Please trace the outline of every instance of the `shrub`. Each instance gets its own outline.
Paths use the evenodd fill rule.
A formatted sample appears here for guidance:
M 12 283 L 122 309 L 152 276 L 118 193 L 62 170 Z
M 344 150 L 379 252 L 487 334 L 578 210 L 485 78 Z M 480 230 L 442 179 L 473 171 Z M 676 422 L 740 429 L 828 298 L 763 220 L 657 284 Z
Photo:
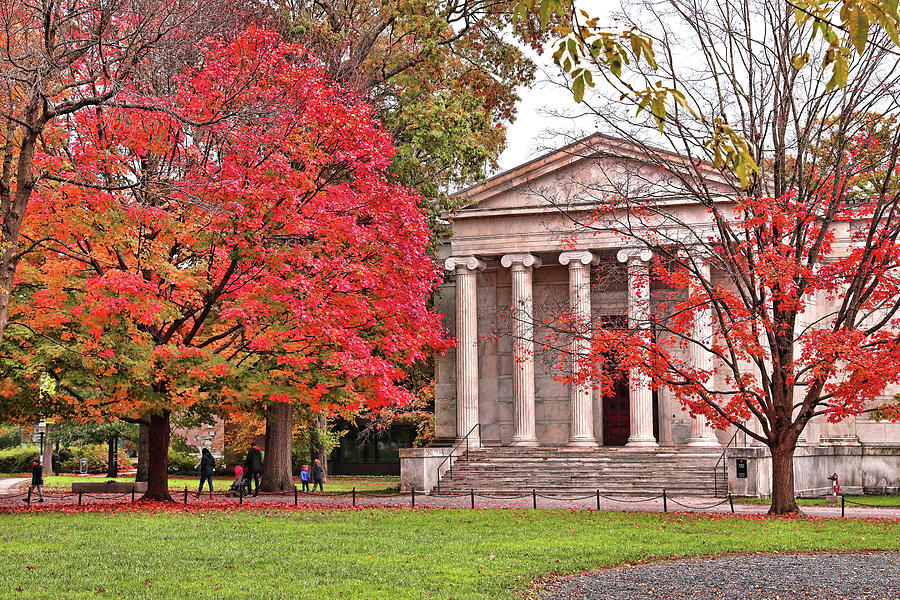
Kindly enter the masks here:
M 20 429 L 16 426 L 0 426 L 0 449 L 13 448 L 20 446 L 21 440 Z
M 170 449 L 169 453 L 168 468 L 168 473 L 174 475 L 199 475 L 199 464 L 200 460 L 199 456 L 193 455 L 188 453 Z
M 32 462 L 39 459 L 39 450 L 34 448 L 24 447 L 15 447 L 6 449 L 0 450 L 0 472 L 11 473 L 30 473 L 32 469 Z
M 60 467 L 61 472 L 74 473 L 80 473 L 80 459 L 88 459 L 88 473 L 95 474 L 100 474 L 108 472 L 108 444 L 95 444 L 61 450 L 62 459 Z M 126 453 L 120 449 L 118 455 L 118 466 L 119 470 L 129 469 L 133 466 Z

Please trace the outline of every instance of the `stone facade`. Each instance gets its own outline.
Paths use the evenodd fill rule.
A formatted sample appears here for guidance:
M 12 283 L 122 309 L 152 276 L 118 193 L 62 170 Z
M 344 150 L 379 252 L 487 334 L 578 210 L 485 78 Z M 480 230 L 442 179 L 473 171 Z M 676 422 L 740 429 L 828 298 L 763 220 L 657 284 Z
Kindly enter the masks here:
M 617 446 L 652 451 L 657 448 L 720 448 L 731 439 L 734 431 L 713 431 L 702 417 L 693 419 L 666 389 L 652 389 L 640 374 L 632 373 L 606 398 L 593 389 L 560 383 L 559 376 L 564 369 L 576 368 L 587 348 L 571 345 L 562 353 L 545 324 L 554 321 L 554 315 L 567 313 L 577 321 L 601 318 L 626 320 L 634 327 L 646 327 L 654 296 L 648 269 L 653 256 L 649 250 L 626 247 L 620 237 L 578 229 L 578 215 L 590 210 L 590 204 L 566 204 L 567 189 L 591 184 L 594 194 L 602 193 L 604 182 L 639 174 L 645 183 L 659 176 L 643 165 L 633 149 L 615 140 L 596 135 L 502 174 L 462 193 L 468 205 L 453 216 L 453 235 L 439 253 L 450 276 L 435 296 L 436 309 L 445 315 L 446 329 L 459 340 L 456 349 L 436 359 L 436 437 L 448 444 L 471 433 L 468 441 L 490 446 L 594 447 Z M 900 424 L 877 423 L 861 417 L 836 424 L 812 422 L 802 443 L 811 445 L 900 445 Z M 681 223 L 703 225 L 703 211 L 674 197 L 669 203 Z M 697 351 L 689 358 L 704 369 L 714 365 L 713 357 Z M 695 332 L 700 338 L 714 335 L 711 329 Z M 721 274 L 706 273 L 715 283 Z

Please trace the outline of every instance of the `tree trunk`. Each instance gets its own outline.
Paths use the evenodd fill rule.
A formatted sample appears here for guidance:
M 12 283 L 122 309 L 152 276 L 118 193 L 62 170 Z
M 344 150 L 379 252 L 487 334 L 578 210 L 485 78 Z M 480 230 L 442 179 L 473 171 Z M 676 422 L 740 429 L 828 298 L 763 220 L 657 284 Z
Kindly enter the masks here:
M 784 515 L 800 512 L 795 499 L 793 456 L 796 444 L 786 443 L 782 444 L 771 448 L 772 458 L 772 503 L 769 511 L 769 515 Z
M 173 501 L 168 491 L 168 453 L 170 438 L 170 411 L 163 411 L 159 414 L 155 413 L 150 416 L 150 424 L 148 428 L 148 488 L 142 499 L 162 501 Z
M 36 142 L 40 132 L 36 125 L 41 102 L 35 94 L 29 102 L 23 118 L 28 125 L 24 130 L 17 161 L 15 178 L 16 184 L 15 194 L 11 193 L 10 178 L 3 181 L 0 196 L 0 218 L 3 222 L 0 226 L 0 342 L 3 338 L 8 321 L 9 302 L 19 258 L 18 242 L 27 206 L 35 184 L 32 169 Z M 5 166 L 4 171 L 8 171 L 9 166 Z
M 292 490 L 294 486 L 292 474 L 292 427 L 293 405 L 282 402 L 274 402 L 269 405 L 266 414 L 266 428 L 265 455 L 263 464 L 262 479 L 260 487 L 262 491 L 273 492 Z
M 139 442 L 137 451 L 136 482 L 148 482 L 148 473 L 149 467 L 148 463 L 149 445 L 149 426 L 144 423 L 139 423 Z
M 118 436 L 113 436 L 108 439 L 108 467 L 107 478 L 114 478 L 118 476 Z
M 323 481 L 327 483 L 328 475 L 328 458 L 329 450 L 323 441 L 316 450 L 316 452 L 313 459 L 319 458 L 323 470 Z M 325 440 L 328 429 L 328 424 L 327 419 L 324 414 L 320 414 L 317 418 L 317 426 L 321 432 L 320 440 Z

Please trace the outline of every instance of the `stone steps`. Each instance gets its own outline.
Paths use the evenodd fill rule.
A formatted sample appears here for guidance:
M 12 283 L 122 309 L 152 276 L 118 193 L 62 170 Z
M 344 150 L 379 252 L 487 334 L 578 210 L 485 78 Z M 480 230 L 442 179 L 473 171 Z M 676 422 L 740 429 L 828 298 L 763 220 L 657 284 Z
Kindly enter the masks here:
M 454 462 L 452 475 L 448 471 L 432 493 L 449 494 L 469 493 L 473 489 L 477 494 L 520 495 L 536 491 L 542 494 L 584 494 L 600 492 L 607 495 L 651 496 L 660 494 L 663 489 L 678 495 L 711 495 L 724 489 L 721 473 L 713 472 L 722 450 L 652 451 L 635 451 L 616 448 L 581 449 L 575 450 L 547 448 L 518 448 L 504 447 L 474 450 Z

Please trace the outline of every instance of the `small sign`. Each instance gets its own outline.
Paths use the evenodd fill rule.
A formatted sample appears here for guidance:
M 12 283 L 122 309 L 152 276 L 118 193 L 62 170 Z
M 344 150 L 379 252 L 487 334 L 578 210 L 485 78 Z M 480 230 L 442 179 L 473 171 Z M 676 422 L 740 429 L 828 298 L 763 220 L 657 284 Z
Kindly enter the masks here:
M 742 459 L 738 458 L 740 459 L 736 459 L 736 474 L 737 478 L 747 478 L 747 459 Z

